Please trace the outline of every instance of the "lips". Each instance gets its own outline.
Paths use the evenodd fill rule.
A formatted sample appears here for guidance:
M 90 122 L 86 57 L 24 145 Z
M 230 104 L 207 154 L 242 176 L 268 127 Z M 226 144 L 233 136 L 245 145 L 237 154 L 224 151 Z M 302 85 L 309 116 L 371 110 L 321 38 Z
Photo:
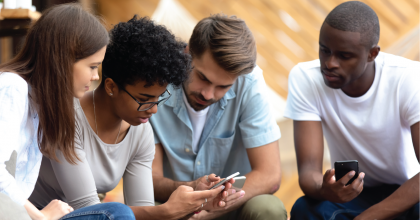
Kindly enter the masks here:
M 325 70 L 323 70 L 322 73 L 328 81 L 339 81 L 340 79 L 340 77 L 334 74 L 332 74 L 329 72 Z
M 149 119 L 150 118 L 139 118 L 139 121 L 142 123 L 147 123 Z
M 207 105 L 207 102 L 205 101 L 203 101 L 197 97 L 195 97 L 197 103 L 201 105 Z

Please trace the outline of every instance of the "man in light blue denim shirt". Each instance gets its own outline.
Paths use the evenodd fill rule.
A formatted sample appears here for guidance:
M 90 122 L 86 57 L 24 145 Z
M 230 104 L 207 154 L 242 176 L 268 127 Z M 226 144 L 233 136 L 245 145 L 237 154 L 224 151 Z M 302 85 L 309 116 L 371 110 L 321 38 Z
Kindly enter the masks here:
M 173 95 L 150 120 L 155 134 L 156 152 L 153 164 L 153 175 L 155 199 L 160 202 L 165 202 L 176 188 L 181 185 L 188 185 L 194 188 L 201 181 L 206 181 L 207 175 L 213 173 L 225 177 L 236 172 L 248 177 L 241 191 L 227 190 L 228 196 L 225 200 L 226 205 L 223 209 L 211 211 L 203 211 L 191 217 L 195 219 L 287 219 L 286 212 L 281 200 L 272 195 L 280 186 L 281 173 L 278 140 L 281 136 L 279 128 L 271 113 L 262 71 L 256 64 L 256 46 L 252 34 L 242 19 L 221 15 L 214 15 L 200 21 L 194 29 L 189 44 L 185 50 L 191 53 L 193 69 L 187 82 L 180 88 L 168 88 Z

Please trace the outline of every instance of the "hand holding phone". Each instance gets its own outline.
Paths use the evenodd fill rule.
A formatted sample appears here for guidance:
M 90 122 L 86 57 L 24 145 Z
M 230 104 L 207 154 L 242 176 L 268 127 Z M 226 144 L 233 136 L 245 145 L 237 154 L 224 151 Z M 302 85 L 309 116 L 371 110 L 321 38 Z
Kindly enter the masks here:
M 338 161 L 334 163 L 335 173 L 336 181 L 338 181 L 339 180 L 350 172 L 353 171 L 355 171 L 355 175 L 346 183 L 346 186 L 352 183 L 359 175 L 358 161 L 356 160 L 348 160 L 346 161 Z
M 232 186 L 231 188 L 237 190 L 235 191 L 239 191 L 243 188 L 246 178 L 245 176 L 238 176 L 233 178 L 235 181 Z
M 359 173 L 358 162 L 353 160 L 354 161 L 337 161 L 334 165 L 335 169 L 331 169 L 327 170 L 323 176 L 322 185 L 319 190 L 319 194 L 322 198 L 331 202 L 339 203 L 343 203 L 351 201 L 355 198 L 362 192 L 363 188 L 363 179 L 365 176 L 364 172 Z M 354 171 L 354 174 L 349 172 Z M 352 184 L 349 187 L 348 184 Z
M 239 175 L 241 173 L 237 172 L 227 177 L 212 187 L 211 186 L 210 190 L 216 188 L 221 185 L 233 178 Z

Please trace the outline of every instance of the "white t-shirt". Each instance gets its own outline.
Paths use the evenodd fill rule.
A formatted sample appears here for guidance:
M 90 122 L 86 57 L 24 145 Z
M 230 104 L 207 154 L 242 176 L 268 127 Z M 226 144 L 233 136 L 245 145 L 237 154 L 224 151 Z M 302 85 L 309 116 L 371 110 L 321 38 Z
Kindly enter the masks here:
M 189 104 L 184 91 L 182 88 L 183 97 L 192 126 L 193 132 L 192 130 L 193 135 L 192 142 L 192 148 L 195 155 L 198 151 L 198 144 L 207 118 L 207 114 L 209 110 L 209 107 L 206 108 L 200 111 L 195 111 Z
M 420 166 L 416 157 L 412 141 L 410 126 L 420 121 L 420 63 L 393 55 L 380 52 L 375 61 L 375 76 L 373 84 L 365 94 L 355 98 L 347 96 L 341 89 L 332 89 L 325 85 L 320 69 L 320 61 L 316 60 L 299 64 L 293 68 L 289 76 L 289 89 L 285 117 L 300 121 L 322 121 L 323 132 L 330 148 L 332 166 L 335 161 L 348 160 L 359 160 L 359 171 L 365 172 L 365 186 L 373 186 L 381 184 L 402 184 L 420 171 Z

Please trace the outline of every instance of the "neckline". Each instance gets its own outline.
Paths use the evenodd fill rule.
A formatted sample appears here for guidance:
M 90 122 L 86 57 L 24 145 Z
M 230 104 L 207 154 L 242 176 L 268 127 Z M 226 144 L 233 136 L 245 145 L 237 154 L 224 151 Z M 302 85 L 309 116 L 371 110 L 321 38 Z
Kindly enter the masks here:
M 383 57 L 377 56 L 374 62 L 375 72 L 374 76 L 374 80 L 372 84 L 366 93 L 361 96 L 357 97 L 353 97 L 349 96 L 342 91 L 342 89 L 338 89 L 334 90 L 341 98 L 346 100 L 350 102 L 357 103 L 362 102 L 366 100 L 371 97 L 374 92 L 378 86 L 381 75 L 381 69 L 382 69 L 380 60 Z
M 91 127 L 83 109 L 81 106 L 80 102 L 77 98 L 78 106 L 81 110 L 83 114 L 83 119 L 85 124 L 87 125 L 89 132 L 93 136 L 94 136 L 96 140 L 100 142 L 101 144 L 109 146 L 117 146 L 125 142 L 125 141 L 129 136 L 131 134 L 132 126 L 129 127 L 127 133 L 123 139 L 119 142 L 115 144 L 110 144 L 103 142 L 101 138 L 95 133 L 92 127 Z
M 192 108 L 188 102 L 188 101 L 185 94 L 184 90 L 182 89 L 183 100 L 189 113 L 191 113 L 198 116 L 202 116 L 207 114 L 209 110 L 209 106 L 204 109 L 200 111 L 196 111 Z

